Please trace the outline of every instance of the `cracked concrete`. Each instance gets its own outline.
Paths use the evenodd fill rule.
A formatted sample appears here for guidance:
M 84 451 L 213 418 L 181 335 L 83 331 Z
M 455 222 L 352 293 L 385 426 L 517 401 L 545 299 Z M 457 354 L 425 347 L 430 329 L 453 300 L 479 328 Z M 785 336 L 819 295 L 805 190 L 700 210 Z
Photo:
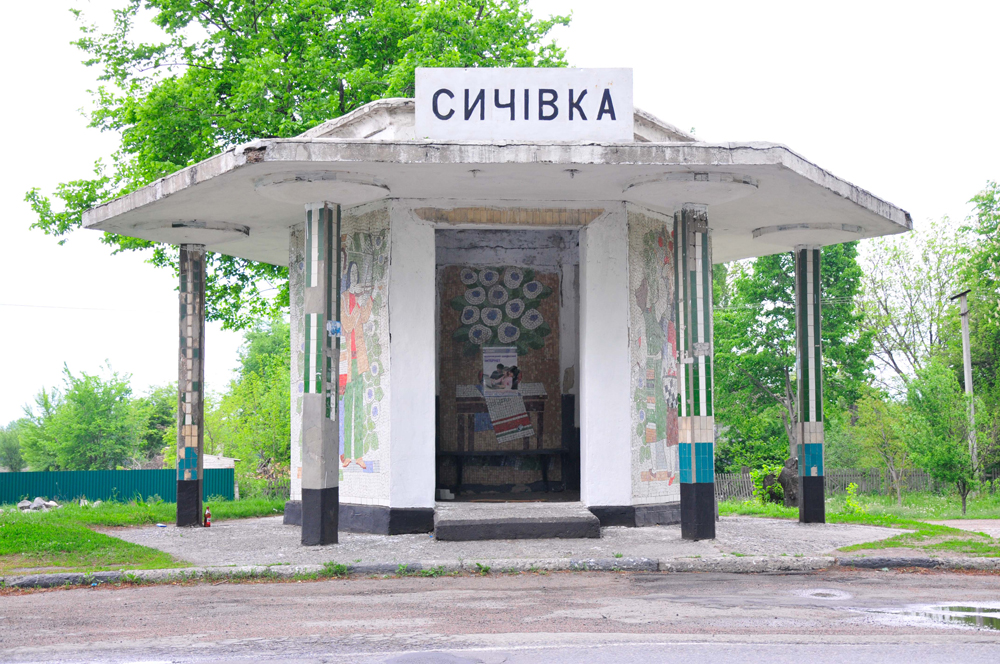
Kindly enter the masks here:
M 339 544 L 314 547 L 302 547 L 299 527 L 282 525 L 280 516 L 219 522 L 209 528 L 150 527 L 104 530 L 109 535 L 167 552 L 181 559 L 200 566 L 289 565 L 322 564 L 327 562 L 400 564 L 416 561 L 479 562 L 500 568 L 515 562 L 528 567 L 535 561 L 603 559 L 640 558 L 680 563 L 709 558 L 751 564 L 754 558 L 778 558 L 813 557 L 832 553 L 839 547 L 888 538 L 901 531 L 870 526 L 841 524 L 800 524 L 796 521 L 747 517 L 723 517 L 717 525 L 717 539 L 694 542 L 681 539 L 679 526 L 661 526 L 641 528 L 603 527 L 601 539 L 494 540 L 465 542 L 438 541 L 431 535 L 409 535 L 387 536 L 341 532 Z

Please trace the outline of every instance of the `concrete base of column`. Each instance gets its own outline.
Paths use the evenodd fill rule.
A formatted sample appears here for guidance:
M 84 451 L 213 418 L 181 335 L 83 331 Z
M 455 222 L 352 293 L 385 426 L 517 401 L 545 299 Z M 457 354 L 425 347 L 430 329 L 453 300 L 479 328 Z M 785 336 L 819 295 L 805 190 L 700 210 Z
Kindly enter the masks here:
M 302 522 L 302 501 L 290 500 L 286 501 L 283 516 L 283 525 L 292 525 L 301 526 Z
M 177 506 L 176 525 L 179 527 L 203 525 L 202 498 L 202 480 L 177 480 Z
M 322 489 L 302 489 L 302 499 L 301 503 L 302 517 L 301 542 L 304 546 L 334 544 L 338 542 L 339 492 L 339 486 Z
M 715 539 L 715 492 L 714 483 L 702 482 L 700 483 L 681 483 L 680 487 L 681 499 L 680 507 L 681 529 L 682 538 L 689 540 Z
M 825 484 L 823 476 L 799 476 L 799 519 L 801 523 L 825 523 Z

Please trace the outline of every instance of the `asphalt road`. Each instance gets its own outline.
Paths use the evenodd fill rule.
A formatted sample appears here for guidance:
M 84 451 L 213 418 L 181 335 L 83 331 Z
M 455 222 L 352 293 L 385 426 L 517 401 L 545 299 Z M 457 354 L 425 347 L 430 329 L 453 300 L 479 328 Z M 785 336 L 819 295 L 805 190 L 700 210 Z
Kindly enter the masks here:
M 0 595 L 0 661 L 213 662 L 324 662 L 432 664 L 606 662 L 741 662 L 1000 662 L 1000 576 L 942 573 L 830 571 L 821 573 L 769 575 L 578 573 L 481 577 L 360 579 L 285 583 L 203 584 L 17 592 Z M 944 621 L 941 605 L 981 606 L 987 611 L 965 623 Z

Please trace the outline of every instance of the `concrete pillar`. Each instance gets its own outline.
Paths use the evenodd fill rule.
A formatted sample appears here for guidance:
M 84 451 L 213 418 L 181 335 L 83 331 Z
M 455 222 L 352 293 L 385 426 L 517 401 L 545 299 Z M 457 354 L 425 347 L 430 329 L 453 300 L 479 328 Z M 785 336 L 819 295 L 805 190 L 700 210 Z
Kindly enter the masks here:
M 824 449 L 824 429 L 822 407 L 821 289 L 820 249 L 816 247 L 797 246 L 795 250 L 795 278 L 797 377 L 799 416 L 797 450 L 799 477 L 799 514 L 801 523 L 825 523 L 824 473 L 823 469 Z
M 391 212 L 390 254 L 391 258 L 388 293 L 391 394 L 389 405 L 390 427 L 390 473 L 389 488 L 390 522 L 394 530 L 404 523 L 417 529 L 396 532 L 426 532 L 427 526 L 432 526 L 435 501 L 435 473 L 436 445 L 435 399 L 436 387 L 435 314 L 436 310 L 435 231 L 432 224 L 419 220 L 402 205 L 394 203 Z
M 631 456 L 630 451 L 631 407 L 628 291 L 628 247 L 627 220 L 624 206 L 608 208 L 607 213 L 585 227 L 580 234 L 580 367 L 581 447 L 581 499 L 589 508 L 601 508 L 600 513 L 616 512 L 631 507 Z
M 203 431 L 205 295 L 204 271 L 205 267 L 205 249 L 203 245 L 180 245 L 179 270 L 179 339 L 177 453 L 177 503 L 176 526 L 196 526 L 202 523 Z
M 303 545 L 324 545 L 338 542 L 339 494 L 339 430 L 337 400 L 338 365 L 340 356 L 340 206 L 328 203 L 307 204 L 304 232 L 291 231 L 291 239 L 301 238 L 304 273 L 299 283 L 302 293 L 291 293 L 292 299 L 302 300 L 294 313 L 302 319 L 292 321 L 292 325 L 302 330 L 302 379 L 301 412 L 297 422 L 298 431 L 292 431 L 292 438 L 301 441 L 301 541 Z M 297 254 L 296 247 L 291 247 L 290 254 Z
M 675 215 L 674 234 L 677 298 L 678 410 L 680 488 L 682 538 L 692 540 L 713 539 L 715 535 L 713 358 L 712 260 L 711 241 L 706 206 L 685 203 Z

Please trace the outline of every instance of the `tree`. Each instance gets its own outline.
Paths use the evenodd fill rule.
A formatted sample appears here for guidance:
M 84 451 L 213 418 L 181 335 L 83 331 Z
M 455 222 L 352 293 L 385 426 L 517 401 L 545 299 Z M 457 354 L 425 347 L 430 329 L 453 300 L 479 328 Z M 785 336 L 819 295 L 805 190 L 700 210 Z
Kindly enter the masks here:
M 965 236 L 955 224 L 946 217 L 937 222 L 932 222 L 927 230 L 872 240 L 865 253 L 860 303 L 864 316 L 864 328 L 872 337 L 874 344 L 873 358 L 876 364 L 876 379 L 886 387 L 897 388 L 923 366 L 928 357 L 944 347 L 949 313 L 953 306 L 949 299 L 959 288 L 966 244 Z
M 32 226 L 60 238 L 80 226 L 83 210 L 127 193 L 232 146 L 261 137 L 289 137 L 382 97 L 413 96 L 415 67 L 507 67 L 566 66 L 564 51 L 545 38 L 555 25 L 569 25 L 568 16 L 535 19 L 524 0 L 249 0 L 240 3 L 217 0 L 123 0 L 124 6 L 114 12 L 114 28 L 104 34 L 88 24 L 76 44 L 86 55 L 85 65 L 99 68 L 102 84 L 93 94 L 94 106 L 89 115 L 91 127 L 120 134 L 121 143 L 110 164 L 96 162 L 93 176 L 59 184 L 51 198 L 34 189 L 25 195 L 37 218 Z M 242 328 L 288 304 L 286 268 L 210 253 L 206 259 L 206 315 L 230 328 Z M 151 264 L 176 267 L 176 248 L 112 234 L 103 237 L 114 253 L 137 250 L 149 251 Z M 135 24 L 145 10 L 164 35 L 159 43 L 134 42 Z
M 967 497 L 976 485 L 977 469 L 974 465 L 968 443 L 969 422 L 967 416 L 967 401 L 951 367 L 947 366 L 939 357 L 934 356 L 918 371 L 915 378 L 909 382 L 907 397 L 909 403 L 921 421 L 911 442 L 914 458 L 918 465 L 939 481 L 954 485 L 962 501 L 962 514 L 966 513 Z
M 857 404 L 857 436 L 864 449 L 885 466 L 889 475 L 891 486 L 896 494 L 898 506 L 902 506 L 902 489 L 904 473 L 910 462 L 910 451 L 907 441 L 913 436 L 912 417 L 906 404 L 888 400 L 885 396 L 867 388 Z
M 0 467 L 4 467 L 11 472 L 20 472 L 27 466 L 21 453 L 20 436 L 20 430 L 24 424 L 20 419 L 9 423 L 6 427 L 0 427 Z
M 731 273 L 728 307 L 715 311 L 715 398 L 717 421 L 728 428 L 722 451 L 725 456 L 727 446 L 753 450 L 755 456 L 735 455 L 732 462 L 735 467 L 766 458 L 769 463 L 782 463 L 795 439 L 796 424 L 800 421 L 796 396 L 795 349 L 794 258 L 790 252 L 757 258 L 748 263 L 737 263 Z M 857 245 L 853 242 L 823 248 L 821 266 L 824 411 L 856 402 L 865 383 L 871 349 L 871 334 L 861 329 L 862 315 L 854 305 L 860 286 L 861 270 L 857 262 Z
M 140 442 L 144 428 L 130 400 L 131 392 L 128 375 L 123 377 L 108 368 L 109 375 L 107 379 L 83 373 L 76 377 L 64 366 L 65 388 L 60 397 L 55 391 L 47 393 L 43 390 L 36 399 L 38 410 L 28 409 L 29 421 L 25 427 L 22 439 L 24 457 L 34 470 L 101 470 L 130 465 L 141 448 Z
M 148 460 L 160 452 L 163 445 L 164 436 L 170 431 L 176 435 L 176 425 L 178 398 L 176 383 L 164 386 L 151 388 L 147 394 L 133 400 L 133 406 L 138 420 L 141 425 L 140 442 L 138 453 L 138 458 Z

